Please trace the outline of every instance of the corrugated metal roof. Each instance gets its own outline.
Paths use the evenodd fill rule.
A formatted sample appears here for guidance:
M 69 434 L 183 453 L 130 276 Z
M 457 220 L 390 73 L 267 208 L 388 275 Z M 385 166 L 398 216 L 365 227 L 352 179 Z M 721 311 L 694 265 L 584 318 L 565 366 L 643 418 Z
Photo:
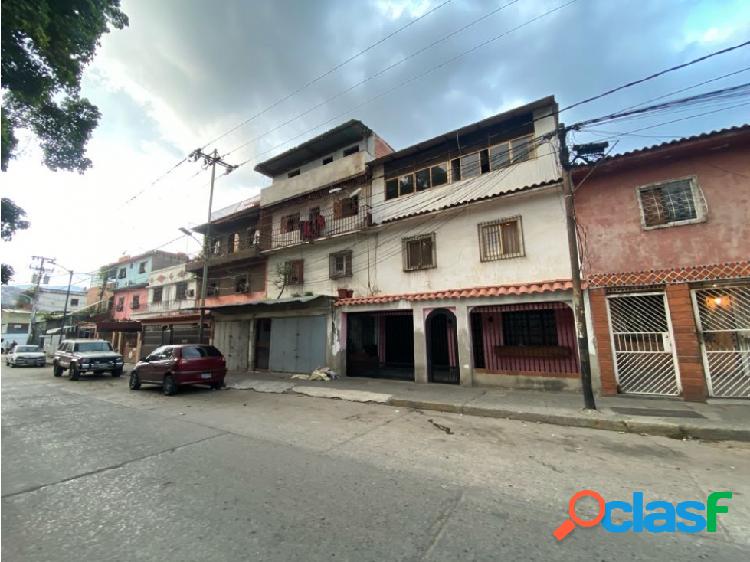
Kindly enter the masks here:
M 574 169 L 585 169 L 600 162 L 605 163 L 617 161 L 621 159 L 640 155 L 670 147 L 675 147 L 684 144 L 700 140 L 704 140 L 729 134 L 733 134 L 745 132 L 750 132 L 750 124 L 743 124 L 721 129 L 709 131 L 686 137 L 679 138 L 613 155 L 604 158 L 598 161 L 594 164 L 577 164 Z
M 283 304 L 300 303 L 306 303 L 318 299 L 333 299 L 333 297 L 322 295 L 310 295 L 312 296 L 289 297 L 277 299 L 266 299 L 246 302 L 215 306 L 205 307 L 215 310 L 253 306 L 257 306 L 262 305 L 271 306 Z
M 260 196 L 259 194 L 255 196 L 238 202 L 213 212 L 212 211 L 211 220 L 213 222 L 255 207 L 259 206 L 260 202 Z
M 446 299 L 477 298 L 530 294 L 571 290 L 573 283 L 569 280 L 554 280 L 531 283 L 480 287 L 404 294 L 388 295 L 377 295 L 365 297 L 356 297 L 345 299 L 338 299 L 335 304 L 339 306 L 348 306 L 387 303 L 401 301 L 430 301 Z
M 385 223 L 495 197 L 510 193 L 553 184 L 561 181 L 560 173 L 553 155 L 549 154 L 538 158 L 528 163 L 522 163 L 494 171 L 472 178 L 389 200 L 373 209 L 373 222 L 378 223 Z M 549 146 L 550 151 L 554 150 L 551 142 L 536 149 L 542 151 L 544 146 Z

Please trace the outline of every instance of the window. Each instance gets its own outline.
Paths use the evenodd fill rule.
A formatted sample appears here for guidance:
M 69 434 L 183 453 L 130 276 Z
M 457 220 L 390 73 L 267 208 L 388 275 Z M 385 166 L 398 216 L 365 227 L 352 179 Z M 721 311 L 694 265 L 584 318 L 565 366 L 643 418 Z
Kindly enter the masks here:
M 447 167 L 445 164 L 439 164 L 430 168 L 431 184 L 432 187 L 435 187 L 446 184 L 448 180 Z
M 344 150 L 343 152 L 343 156 L 345 157 L 356 153 L 359 152 L 359 145 L 355 145 Z
M 73 351 L 82 352 L 103 352 L 112 351 L 112 348 L 109 342 L 103 341 L 95 341 L 91 342 L 78 342 L 73 345 Z
M 508 166 L 512 163 L 516 163 L 528 160 L 531 156 L 531 136 L 526 136 L 510 140 L 493 146 L 489 148 L 489 169 L 494 170 Z
M 218 296 L 219 294 L 219 288 L 218 283 L 216 280 L 212 280 L 208 282 L 207 289 L 207 295 L 210 296 Z
M 430 188 L 430 169 L 424 169 L 416 172 L 415 175 L 416 190 L 421 191 Z
M 304 260 L 293 260 L 285 262 L 286 278 L 286 285 L 299 285 L 303 284 L 303 276 L 304 266 L 303 268 Z
M 70 305 L 73 306 L 78 306 L 79 304 L 79 299 L 75 298 L 71 299 L 70 300 Z
M 399 195 L 403 195 L 411 193 L 414 191 L 414 176 L 411 174 L 410 174 L 399 177 Z
M 248 280 L 246 275 L 242 275 L 235 278 L 235 293 L 246 293 L 248 290 Z
M 359 195 L 354 195 L 356 196 L 344 198 L 334 202 L 334 219 L 339 219 L 358 215 L 359 211 Z
M 699 193 L 695 177 L 676 180 L 672 180 L 638 188 L 643 226 L 649 228 L 696 222 L 704 219 L 703 207 L 698 204 L 699 199 Z
M 435 233 L 424 236 L 419 236 L 406 239 L 403 240 L 403 250 L 404 270 L 408 271 L 433 268 L 436 267 L 435 250 Z
M 288 178 L 290 178 L 301 175 L 300 174 L 300 169 L 295 169 L 297 170 L 290 171 L 288 174 Z
M 322 165 L 326 165 L 332 163 L 333 161 L 333 156 L 331 156 L 324 158 L 322 161 Z
M 139 273 L 141 274 L 146 273 L 146 270 L 147 262 L 140 262 L 139 267 Z
M 175 298 L 177 301 L 186 299 L 188 282 L 179 282 L 176 285 L 175 294 Z
M 124 310 L 124 296 L 122 297 L 118 297 L 116 309 L 116 311 L 120 312 Z
M 524 256 L 524 250 L 522 240 L 521 217 L 514 217 L 485 223 L 478 224 L 480 251 L 480 260 L 483 262 Z
M 182 358 L 188 359 L 192 359 L 206 357 L 222 357 L 221 352 L 216 348 L 212 346 L 187 346 L 182 348 Z
M 397 178 L 386 180 L 385 198 L 386 200 L 398 197 L 398 188 L 399 182 Z
M 213 247 L 212 250 L 213 255 L 220 255 L 221 253 L 221 242 L 219 239 L 215 239 L 213 243 Z
M 329 254 L 329 275 L 331 279 L 346 277 L 352 276 L 352 251 L 343 251 Z
M 294 232 L 299 230 L 300 214 L 296 213 L 294 214 L 286 215 L 281 218 L 280 228 L 282 234 Z
M 123 267 L 119 269 L 118 275 L 118 279 L 124 279 L 126 276 L 126 269 L 127 268 Z
M 455 159 L 451 160 L 451 182 L 461 181 L 461 173 L 460 158 Z
M 466 179 L 480 175 L 481 171 L 480 166 L 480 155 L 478 152 L 460 157 L 460 175 L 461 179 Z
M 133 295 L 131 305 L 131 309 L 135 310 L 140 308 L 140 296 L 138 295 Z
M 162 302 L 163 292 L 163 288 L 161 287 L 155 287 L 152 291 L 152 303 L 158 303 Z
M 557 346 L 558 342 L 555 315 L 555 310 L 532 310 L 526 311 L 502 312 L 503 336 L 503 345 L 508 346 Z

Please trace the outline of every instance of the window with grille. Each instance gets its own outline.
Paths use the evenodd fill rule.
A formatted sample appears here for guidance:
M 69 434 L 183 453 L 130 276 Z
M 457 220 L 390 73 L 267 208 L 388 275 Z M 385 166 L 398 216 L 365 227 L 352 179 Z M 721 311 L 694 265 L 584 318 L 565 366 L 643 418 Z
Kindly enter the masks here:
M 134 310 L 139 309 L 140 305 L 140 297 L 139 295 L 135 295 L 132 297 L 132 301 L 131 308 Z
M 79 304 L 79 299 L 71 299 L 70 301 L 70 305 L 73 306 L 78 306 Z
M 348 277 L 352 275 L 352 251 L 343 251 L 329 254 L 329 276 L 333 279 L 337 278 Z
M 428 235 L 409 238 L 403 240 L 403 248 L 404 270 L 409 271 L 433 268 L 436 267 L 435 242 L 435 235 L 433 233 Z
M 528 311 L 502 312 L 503 340 L 503 346 L 558 346 L 558 340 L 555 314 L 555 310 L 532 310 Z
M 116 307 L 116 311 L 120 312 L 124 310 L 124 302 L 125 298 L 123 297 L 118 297 L 117 305 Z
M 163 291 L 163 287 L 156 287 L 153 289 L 152 298 L 152 303 L 158 303 L 162 302 Z
M 338 219 L 356 216 L 359 212 L 359 196 L 355 194 L 355 196 L 343 198 L 334 202 L 333 208 L 334 212 L 334 219 Z
M 638 192 L 641 210 L 643 227 L 649 228 L 700 221 L 704 218 L 703 207 L 700 203 L 699 193 L 695 178 L 685 178 L 683 179 L 675 180 L 639 187 Z
M 525 256 L 522 237 L 521 217 L 513 217 L 485 223 L 478 224 L 480 251 L 480 260 L 484 262 Z
M 286 285 L 299 285 L 303 284 L 303 274 L 304 266 L 303 268 L 304 260 L 293 260 L 285 262 L 286 280 Z
M 235 278 L 235 293 L 246 293 L 248 290 L 248 281 L 247 276 L 242 275 Z

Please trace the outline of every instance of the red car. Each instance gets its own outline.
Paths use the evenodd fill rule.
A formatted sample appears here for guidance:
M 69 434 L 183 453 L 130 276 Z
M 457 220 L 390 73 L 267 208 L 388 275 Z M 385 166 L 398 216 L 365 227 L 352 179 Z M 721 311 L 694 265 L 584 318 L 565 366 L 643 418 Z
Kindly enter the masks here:
M 129 387 L 132 391 L 140 388 L 142 384 L 154 384 L 161 385 L 165 395 L 174 395 L 177 391 L 178 387 L 183 385 L 204 384 L 214 389 L 220 389 L 224 384 L 224 378 L 227 371 L 224 357 L 218 349 L 210 345 L 168 345 L 160 347 L 137 363 L 130 376 Z

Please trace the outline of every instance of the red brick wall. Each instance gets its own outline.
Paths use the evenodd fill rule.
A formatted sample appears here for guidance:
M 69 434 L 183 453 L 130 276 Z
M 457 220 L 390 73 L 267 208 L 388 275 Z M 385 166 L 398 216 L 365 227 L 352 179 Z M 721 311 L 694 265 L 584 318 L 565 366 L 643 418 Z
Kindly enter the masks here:
M 614 369 L 614 361 L 612 353 L 611 340 L 608 319 L 605 290 L 603 288 L 589 289 L 589 293 L 591 312 L 591 318 L 596 344 L 596 349 L 600 372 L 601 395 L 612 395 L 617 394 L 617 386 Z
M 678 362 L 683 396 L 685 400 L 696 401 L 706 401 L 707 391 L 700 348 L 694 316 L 693 306 L 689 286 L 685 284 L 667 285 L 666 293 L 674 336 L 674 345 Z

